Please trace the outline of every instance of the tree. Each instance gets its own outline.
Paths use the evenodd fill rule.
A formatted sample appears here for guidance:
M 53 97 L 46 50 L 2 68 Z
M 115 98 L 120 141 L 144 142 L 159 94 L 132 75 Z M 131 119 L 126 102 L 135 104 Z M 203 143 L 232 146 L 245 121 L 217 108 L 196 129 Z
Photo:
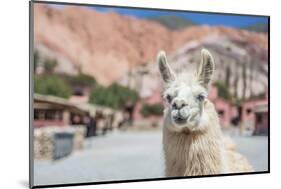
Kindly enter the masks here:
M 164 108 L 162 104 L 161 103 L 149 104 L 144 103 L 142 106 L 141 112 L 144 117 L 148 117 L 153 115 L 157 116 L 161 116 L 163 113 Z
M 232 100 L 232 96 L 228 89 L 228 88 L 223 82 L 219 81 L 218 81 L 213 84 L 217 87 L 218 91 L 218 96 L 226 100 L 230 101 Z
M 37 50 L 35 50 L 34 53 L 34 57 L 33 61 L 34 61 L 33 67 L 33 71 L 35 72 L 38 65 L 39 58 L 39 54 Z
M 137 92 L 126 87 L 114 83 L 108 87 L 98 86 L 93 89 L 91 93 L 89 101 L 91 103 L 100 105 L 110 107 L 114 109 L 121 109 L 125 108 L 128 102 L 135 104 L 139 98 L 139 96 Z
M 241 102 L 241 100 L 238 96 L 238 90 L 239 78 L 237 72 L 234 79 L 234 94 L 235 104 L 239 105 Z
M 95 86 L 97 84 L 96 80 L 93 76 L 82 73 L 80 73 L 76 76 L 72 76 L 66 75 L 61 76 L 66 80 L 64 81 L 68 82 L 71 86 L 76 87 L 76 86 L 83 87 L 87 87 L 91 88 Z
M 242 100 L 245 100 L 246 94 L 246 90 L 248 86 L 247 85 L 247 75 L 246 70 L 247 72 L 247 66 L 245 61 L 242 68 L 242 79 L 243 83 L 242 96 Z
M 67 98 L 72 94 L 72 90 L 70 86 L 62 79 L 59 77 L 55 75 L 35 75 L 34 78 L 34 89 L 35 93 L 37 93 L 47 95 L 52 95 L 60 97 Z
M 56 59 L 52 59 L 48 58 L 44 61 L 44 69 L 46 73 L 53 73 L 55 68 L 56 67 L 58 63 Z
M 230 66 L 228 66 L 226 67 L 225 80 L 225 85 L 228 86 L 230 85 L 230 83 L 231 71 Z

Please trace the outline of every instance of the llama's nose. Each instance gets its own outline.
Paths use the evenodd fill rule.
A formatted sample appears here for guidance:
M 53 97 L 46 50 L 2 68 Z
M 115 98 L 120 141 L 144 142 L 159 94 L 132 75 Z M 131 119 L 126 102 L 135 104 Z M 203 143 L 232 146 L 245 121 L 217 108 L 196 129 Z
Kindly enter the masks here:
M 184 101 L 186 100 L 180 99 L 175 99 L 172 105 L 173 108 L 176 109 L 181 109 L 183 107 L 189 105 Z

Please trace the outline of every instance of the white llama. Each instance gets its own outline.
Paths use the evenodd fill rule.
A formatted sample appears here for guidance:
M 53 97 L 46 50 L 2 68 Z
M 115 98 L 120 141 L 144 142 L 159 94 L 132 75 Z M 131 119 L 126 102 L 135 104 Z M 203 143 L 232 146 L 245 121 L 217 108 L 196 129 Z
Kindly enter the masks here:
M 164 113 L 163 140 L 165 163 L 165 168 L 166 176 L 188 176 L 218 174 L 239 172 L 252 171 L 251 167 L 245 158 L 236 152 L 226 149 L 224 145 L 224 141 L 219 122 L 218 116 L 213 104 L 207 98 L 208 90 L 214 71 L 214 61 L 211 55 L 206 49 L 201 50 L 201 61 L 195 74 L 189 74 L 187 73 L 177 76 L 168 64 L 166 56 L 164 52 L 160 52 L 157 59 L 161 75 L 164 82 L 164 93 L 163 95 L 166 100 L 166 107 Z

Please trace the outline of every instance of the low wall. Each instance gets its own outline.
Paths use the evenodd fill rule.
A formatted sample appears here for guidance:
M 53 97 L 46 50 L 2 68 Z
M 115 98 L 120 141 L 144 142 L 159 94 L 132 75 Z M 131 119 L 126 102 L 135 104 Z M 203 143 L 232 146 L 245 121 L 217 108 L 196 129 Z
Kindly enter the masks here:
M 75 150 L 79 150 L 83 148 L 84 144 L 85 135 L 86 129 L 84 126 L 77 126 L 73 127 L 69 126 L 65 127 L 57 127 L 51 126 L 53 127 L 49 127 L 35 128 L 34 131 L 34 159 L 36 159 L 55 160 L 66 156 L 70 154 Z

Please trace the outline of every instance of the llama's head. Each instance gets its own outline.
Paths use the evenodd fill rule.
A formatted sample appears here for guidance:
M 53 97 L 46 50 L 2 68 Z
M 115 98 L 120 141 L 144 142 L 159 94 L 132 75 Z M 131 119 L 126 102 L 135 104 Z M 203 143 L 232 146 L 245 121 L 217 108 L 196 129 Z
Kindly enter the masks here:
M 201 62 L 198 64 L 197 69 L 194 73 L 185 73 L 180 75 L 176 75 L 168 64 L 165 52 L 160 52 L 157 59 L 159 67 L 160 72 L 164 83 L 164 92 L 163 96 L 166 102 L 165 115 L 166 122 L 169 121 L 169 124 L 164 124 L 174 131 L 182 131 L 184 130 L 193 131 L 201 129 L 205 126 L 208 121 L 208 117 L 204 111 L 204 106 L 206 102 L 207 93 L 214 70 L 214 63 L 213 59 L 211 55 L 208 50 L 203 49 L 201 52 Z

